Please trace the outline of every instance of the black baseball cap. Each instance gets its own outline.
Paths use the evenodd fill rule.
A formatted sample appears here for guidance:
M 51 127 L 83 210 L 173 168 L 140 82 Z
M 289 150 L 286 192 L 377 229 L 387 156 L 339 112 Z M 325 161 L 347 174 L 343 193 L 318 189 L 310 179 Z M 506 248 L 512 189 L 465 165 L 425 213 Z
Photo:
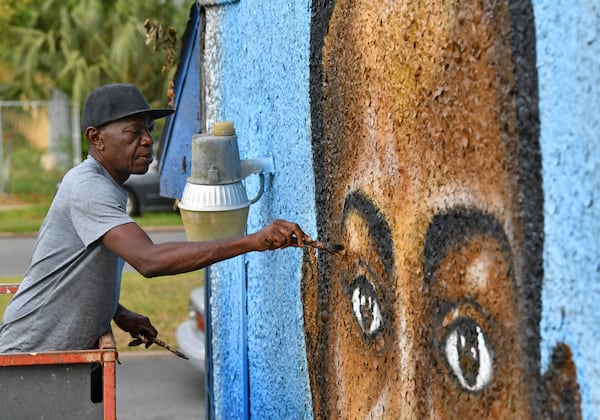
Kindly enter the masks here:
M 88 127 L 100 127 L 106 124 L 123 118 L 141 114 L 147 114 L 154 119 L 162 118 L 175 112 L 174 108 L 151 108 L 139 88 L 132 84 L 126 83 L 107 84 L 92 91 L 87 98 L 83 108 L 81 123 L 81 129 L 85 132 Z

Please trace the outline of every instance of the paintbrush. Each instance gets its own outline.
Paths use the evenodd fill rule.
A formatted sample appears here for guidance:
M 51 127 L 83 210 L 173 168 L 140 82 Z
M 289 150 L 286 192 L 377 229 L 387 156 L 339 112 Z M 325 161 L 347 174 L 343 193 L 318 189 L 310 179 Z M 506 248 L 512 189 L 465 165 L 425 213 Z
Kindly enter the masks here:
M 342 257 L 346 255 L 346 251 L 344 246 L 340 244 L 330 244 L 328 245 L 322 242 L 315 240 L 310 241 L 305 241 L 304 244 L 329 253 Z
M 148 348 L 150 344 L 155 344 L 166 349 L 179 357 L 188 360 L 190 359 L 187 356 L 181 352 L 172 348 L 167 344 L 163 341 L 155 337 L 149 336 L 150 335 L 138 334 L 137 339 L 128 344 L 130 346 L 134 346 L 142 343 L 146 343 L 146 348 Z

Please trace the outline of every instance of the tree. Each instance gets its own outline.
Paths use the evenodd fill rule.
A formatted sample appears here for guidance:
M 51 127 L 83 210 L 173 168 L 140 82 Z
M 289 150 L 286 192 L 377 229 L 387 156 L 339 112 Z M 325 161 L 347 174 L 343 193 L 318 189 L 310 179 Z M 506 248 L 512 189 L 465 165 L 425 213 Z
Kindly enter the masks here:
M 0 31 L 4 32 L 5 27 L 12 22 L 18 22 L 22 20 L 28 12 L 30 6 L 33 0 L 0 0 Z
M 92 89 L 102 84 L 114 82 L 129 82 L 138 85 L 149 99 L 157 99 L 160 105 L 164 105 L 170 74 L 160 71 L 167 61 L 167 52 L 146 44 L 146 18 L 183 32 L 188 12 L 186 7 L 176 5 L 173 0 L 147 0 L 140 2 L 128 0 L 31 0 L 24 2 L 9 0 L 1 0 L 0 9 L 7 8 L 6 18 L 2 22 L 3 41 L 0 45 L 0 68 L 9 69 L 12 74 L 10 80 L 0 86 L 0 97 L 7 99 L 48 99 L 55 88 L 64 91 L 80 104 Z

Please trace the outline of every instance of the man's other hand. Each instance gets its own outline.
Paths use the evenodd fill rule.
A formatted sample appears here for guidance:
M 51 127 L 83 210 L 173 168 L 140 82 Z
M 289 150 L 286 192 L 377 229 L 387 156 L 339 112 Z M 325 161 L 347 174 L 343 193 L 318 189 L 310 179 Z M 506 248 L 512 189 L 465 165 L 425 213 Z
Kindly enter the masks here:
M 113 319 L 118 327 L 127 332 L 135 339 L 129 345 L 138 345 L 146 342 L 146 348 L 150 346 L 152 342 L 147 342 L 138 338 L 141 336 L 152 338 L 156 337 L 158 333 L 156 329 L 151 323 L 148 317 L 131 311 L 119 304 L 117 311 Z

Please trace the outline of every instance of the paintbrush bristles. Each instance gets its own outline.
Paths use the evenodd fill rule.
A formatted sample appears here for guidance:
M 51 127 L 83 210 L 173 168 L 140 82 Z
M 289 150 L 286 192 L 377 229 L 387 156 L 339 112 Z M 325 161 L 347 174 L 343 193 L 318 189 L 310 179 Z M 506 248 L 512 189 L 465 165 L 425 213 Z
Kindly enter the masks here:
M 346 250 L 344 246 L 340 244 L 333 244 L 331 247 L 334 253 L 340 256 L 345 256 L 346 254 Z
M 340 244 L 333 244 L 329 246 L 317 240 L 308 241 L 304 243 L 315 248 L 321 250 L 340 256 L 346 256 L 346 251 L 344 246 Z

